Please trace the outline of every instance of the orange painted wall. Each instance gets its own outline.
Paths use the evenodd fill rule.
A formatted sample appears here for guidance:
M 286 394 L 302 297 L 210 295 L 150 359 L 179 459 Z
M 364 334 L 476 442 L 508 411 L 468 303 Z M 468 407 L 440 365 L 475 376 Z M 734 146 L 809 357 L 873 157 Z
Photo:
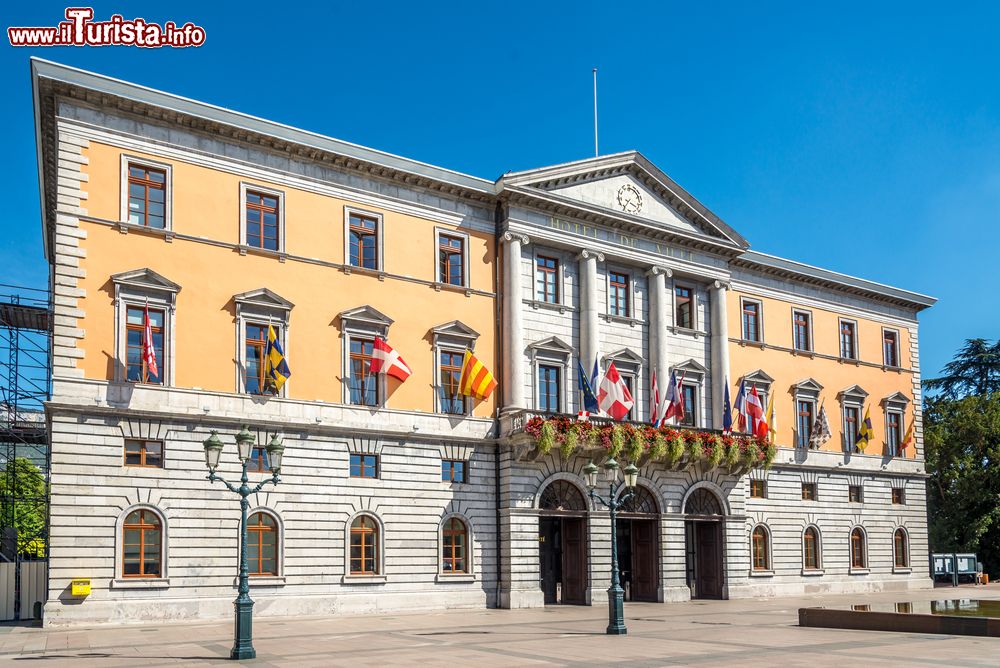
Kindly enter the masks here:
M 777 430 L 776 443 L 785 448 L 795 444 L 795 399 L 791 386 L 809 377 L 823 386 L 819 401 L 824 402 L 833 436 L 824 446 L 823 450 L 842 451 L 842 427 L 841 406 L 837 396 L 841 390 L 857 384 L 869 393 L 867 401 L 875 437 L 866 450 L 867 454 L 882 454 L 885 446 L 885 416 L 880 400 L 899 391 L 912 400 L 912 374 L 909 370 L 910 333 L 907 328 L 786 301 L 733 290 L 727 301 L 730 334 L 733 339 L 742 337 L 742 317 L 741 296 L 762 302 L 763 347 L 730 341 L 730 373 L 735 386 L 731 391 L 735 397 L 739 381 L 745 374 L 761 369 L 772 377 Z M 839 357 L 839 317 L 856 321 L 858 357 L 860 361 L 880 365 L 875 367 L 819 357 L 821 355 Z M 811 312 L 814 356 L 793 353 L 792 308 Z M 882 326 L 898 331 L 900 340 L 900 360 L 904 370 L 882 369 Z M 904 432 L 913 417 L 912 404 L 906 410 Z M 907 456 L 914 456 L 913 448 L 908 448 Z
M 404 384 L 389 378 L 388 408 L 427 411 L 433 410 L 433 359 L 429 329 L 457 318 L 479 332 L 475 354 L 498 374 L 494 331 L 495 301 L 493 295 L 474 295 L 388 277 L 384 280 L 357 272 L 347 275 L 335 268 L 250 253 L 243 256 L 233 249 L 177 238 L 168 244 L 161 237 L 134 232 L 126 234 L 100 223 L 84 222 L 86 257 L 80 262 L 88 275 L 80 282 L 88 296 L 80 303 L 86 314 L 80 326 L 86 329 L 85 356 L 79 363 L 87 378 L 113 379 L 114 317 L 112 274 L 146 267 L 183 286 L 177 298 L 175 386 L 234 393 L 236 380 L 234 295 L 265 286 L 295 304 L 291 312 L 286 354 L 292 373 L 288 386 L 288 398 L 342 402 L 341 364 L 342 350 L 338 313 L 367 303 L 394 320 L 388 339 L 412 368 L 413 374 Z M 383 214 L 385 272 L 431 281 L 435 280 L 435 229 L 454 226 L 275 184 L 252 181 L 285 192 L 286 249 L 289 254 L 344 264 L 344 204 Z M 239 190 L 240 176 L 152 155 L 148 158 L 173 164 L 173 232 L 234 244 L 239 244 Z M 120 218 L 120 149 L 92 142 L 87 151 L 88 199 L 85 203 L 89 216 L 115 222 Z M 469 234 L 470 284 L 476 290 L 494 293 L 494 235 L 465 230 Z M 475 408 L 474 415 L 487 416 L 494 412 L 495 395 Z

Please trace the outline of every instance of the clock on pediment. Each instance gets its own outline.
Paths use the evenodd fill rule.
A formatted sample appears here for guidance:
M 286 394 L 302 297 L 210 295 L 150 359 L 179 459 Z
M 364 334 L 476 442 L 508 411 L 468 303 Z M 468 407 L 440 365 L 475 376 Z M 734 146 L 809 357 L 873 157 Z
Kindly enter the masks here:
M 622 210 L 627 213 L 636 214 L 640 212 L 642 208 L 642 197 L 639 191 L 631 184 L 625 184 L 620 187 L 617 193 L 617 201 Z

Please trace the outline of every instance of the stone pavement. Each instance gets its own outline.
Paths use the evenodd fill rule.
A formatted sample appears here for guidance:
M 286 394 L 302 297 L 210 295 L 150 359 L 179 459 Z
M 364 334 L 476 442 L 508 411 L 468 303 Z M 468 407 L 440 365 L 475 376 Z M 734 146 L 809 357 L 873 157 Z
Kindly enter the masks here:
M 797 608 L 808 606 L 838 606 L 952 598 L 1000 598 L 1000 584 L 983 587 L 886 594 L 652 604 L 626 603 L 627 637 L 605 636 L 607 607 L 554 606 L 542 609 L 451 611 L 360 617 L 255 619 L 256 660 L 244 663 L 255 666 L 462 666 L 655 666 L 809 666 L 1000 666 L 1000 639 L 805 628 L 797 627 Z M 74 668 L 225 664 L 232 641 L 232 622 L 219 623 L 114 626 L 62 629 L 0 625 L 0 665 L 68 665 Z

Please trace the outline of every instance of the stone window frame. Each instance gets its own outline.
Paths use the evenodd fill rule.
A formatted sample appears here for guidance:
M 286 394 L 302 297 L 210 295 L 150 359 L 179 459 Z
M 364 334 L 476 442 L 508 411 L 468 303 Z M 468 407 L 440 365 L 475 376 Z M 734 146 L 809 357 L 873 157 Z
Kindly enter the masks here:
M 905 526 L 899 525 L 894 528 L 891 535 L 892 547 L 892 572 L 896 574 L 908 574 L 912 572 L 911 547 L 909 532 Z M 905 565 L 897 565 L 896 533 L 902 532 L 904 538 L 905 560 Z
M 903 454 L 899 449 L 905 436 L 906 430 L 905 417 L 906 419 L 906 410 L 910 402 L 909 398 L 901 392 L 896 392 L 884 398 L 880 401 L 883 410 L 884 428 L 884 435 L 886 447 L 885 454 L 890 457 L 899 457 Z M 891 414 L 897 415 L 899 420 L 899 444 L 893 447 L 889 436 L 889 418 Z
M 746 387 L 748 394 L 756 387 L 763 410 L 766 412 L 768 401 L 771 395 L 774 379 L 761 369 L 758 369 L 745 374 L 740 380 L 746 383 Z M 774 428 L 775 424 L 770 426 Z
M 468 417 L 472 415 L 475 403 L 472 397 L 466 397 L 464 414 L 446 413 L 441 412 L 440 395 L 442 383 L 440 357 L 441 352 L 462 353 L 466 350 L 474 353 L 476 342 L 481 334 L 458 319 L 431 329 L 432 341 L 433 397 L 433 410 L 435 414 L 456 417 Z
M 670 289 L 671 321 L 674 331 L 689 332 L 699 332 L 699 315 L 698 310 L 700 286 L 694 281 L 681 277 L 673 276 Z M 678 287 L 689 289 L 691 292 L 690 302 L 691 308 L 691 320 L 690 327 L 683 327 L 677 323 L 677 296 L 676 292 Z
M 764 521 L 755 522 L 750 532 L 750 577 L 768 577 L 774 575 L 773 551 L 773 535 L 768 525 Z M 765 538 L 765 552 L 766 562 L 763 568 L 757 568 L 754 563 L 754 535 L 758 529 L 763 529 Z
M 812 378 L 806 378 L 792 385 L 791 391 L 793 398 L 793 408 L 792 415 L 795 416 L 795 447 L 798 449 L 803 447 L 799 443 L 801 439 L 801 435 L 799 432 L 799 402 L 807 402 L 812 404 L 812 422 L 815 422 L 818 415 L 820 400 L 820 395 L 824 387 Z M 806 444 L 804 447 L 806 450 L 811 449 L 808 440 L 808 433 L 805 440 Z M 812 427 L 810 423 L 810 432 Z
M 800 538 L 802 566 L 801 574 L 805 576 L 820 576 L 824 574 L 823 543 L 823 536 L 822 531 L 818 525 L 813 522 L 804 526 Z M 815 568 L 810 568 L 806 566 L 805 553 L 805 539 L 806 533 L 809 529 L 813 529 L 816 537 L 816 542 L 815 551 L 817 564 Z
M 445 513 L 441 518 L 437 527 L 437 573 L 435 579 L 436 583 L 448 583 L 475 582 L 477 575 L 476 561 L 474 557 L 474 530 L 472 520 L 466 515 L 457 511 Z M 453 518 L 462 521 L 465 527 L 466 543 L 466 571 L 458 573 L 443 571 L 443 560 L 444 538 L 443 533 L 446 522 Z
M 387 373 L 378 373 L 376 381 L 378 400 L 377 405 L 371 406 L 352 404 L 350 396 L 350 374 L 351 370 L 350 349 L 352 339 L 375 339 L 378 335 L 388 342 L 388 333 L 394 321 L 369 305 L 362 305 L 339 313 L 341 335 L 341 386 L 342 392 L 341 401 L 345 406 L 372 411 L 377 411 L 387 407 L 388 391 Z
M 127 383 L 127 307 L 143 308 L 147 304 L 164 312 L 164 355 L 167 360 L 157 360 L 162 374 L 162 384 L 142 384 L 148 387 L 173 387 L 175 375 L 176 306 L 176 297 L 181 287 L 149 269 L 146 268 L 112 275 L 111 279 L 114 285 L 115 331 L 115 360 L 114 383 Z
M 838 347 L 837 356 L 842 362 L 857 363 L 860 361 L 860 342 L 859 325 L 856 319 L 842 317 L 838 317 L 838 332 L 837 341 Z M 853 327 L 853 348 L 851 357 L 847 357 L 843 356 L 842 331 L 844 323 L 850 323 Z
M 618 319 L 618 321 L 625 321 L 636 319 L 635 315 L 636 311 L 636 297 L 635 292 L 637 288 L 635 278 L 631 269 L 622 266 L 614 265 L 609 265 L 605 267 L 604 277 L 606 302 L 604 315 L 606 319 Z M 624 293 L 627 301 L 624 315 L 611 313 L 611 277 L 612 273 L 624 276 L 626 280 Z
M 238 248 L 241 255 L 246 255 L 248 251 L 283 256 L 287 253 L 286 248 L 286 195 L 284 191 L 275 188 L 241 180 L 239 184 L 239 243 Z M 277 214 L 278 238 L 278 248 L 273 250 L 250 246 L 247 240 L 247 217 L 246 208 L 248 191 L 276 197 L 278 201 Z
M 564 307 L 568 305 L 565 293 L 565 263 L 559 253 L 554 249 L 542 249 L 534 249 L 531 256 L 531 302 L 555 307 L 556 306 Z M 556 296 L 556 302 L 548 302 L 543 299 L 538 299 L 537 288 L 538 261 L 539 257 L 553 260 L 557 263 L 555 280 Z
M 792 337 L 791 348 L 793 354 L 802 354 L 811 355 L 815 354 L 815 326 L 814 315 L 811 309 L 796 307 L 791 307 L 791 314 Z M 796 325 L 796 314 L 802 314 L 806 315 L 808 319 L 807 326 L 807 332 L 808 344 L 807 348 L 797 348 Z
M 532 377 L 532 404 L 536 410 L 540 410 L 540 400 L 539 375 L 540 367 L 544 365 L 557 367 L 559 375 L 558 413 L 570 413 L 569 373 L 572 358 L 576 355 L 576 350 L 555 335 L 544 340 L 532 343 L 527 346 L 531 361 Z
M 466 232 L 457 229 L 438 227 L 434 227 L 433 282 L 436 290 L 449 289 L 466 291 L 471 289 L 470 262 L 470 235 Z M 462 239 L 463 285 L 456 285 L 442 281 L 440 271 L 440 236 L 447 236 Z
M 868 536 L 867 532 L 863 526 L 859 524 L 855 524 L 851 528 L 848 535 L 848 554 L 849 574 L 859 574 L 863 575 L 870 573 L 870 568 L 868 542 Z M 855 566 L 853 556 L 853 536 L 855 531 L 859 531 L 862 538 L 862 550 L 863 566 Z
M 261 288 L 232 296 L 236 312 L 235 324 L 236 348 L 235 353 L 236 365 L 235 372 L 236 394 L 257 397 L 275 396 L 281 398 L 288 398 L 292 377 L 285 382 L 277 395 L 261 394 L 251 394 L 246 391 L 246 326 L 251 323 L 274 323 L 280 326 L 278 338 L 287 359 L 289 354 L 290 330 L 290 317 L 293 304 L 267 288 Z
M 141 437 L 127 436 L 123 438 L 122 463 L 122 468 L 129 469 L 162 470 L 166 468 L 166 453 L 165 440 L 161 438 Z M 146 457 L 146 445 L 151 442 L 159 443 L 160 447 L 160 465 L 151 465 L 143 463 L 137 464 L 131 464 L 127 463 L 128 445 L 131 442 L 141 444 L 139 452 L 141 461 L 145 461 Z
M 172 164 L 158 160 L 122 153 L 120 159 L 121 163 L 120 186 L 120 205 L 119 228 L 126 232 L 130 229 L 152 230 L 166 233 L 169 240 L 173 237 L 173 213 L 172 206 L 173 184 Z M 129 169 L 132 165 L 164 171 L 164 225 L 162 229 L 129 223 Z
M 648 365 L 647 361 L 630 348 L 626 347 L 604 356 L 602 360 L 602 375 L 607 372 L 610 363 L 614 362 L 617 369 L 622 376 L 627 376 L 633 379 L 631 391 L 634 404 L 631 413 L 631 421 L 641 422 L 643 414 L 642 407 L 647 404 L 644 400 L 643 383 L 644 373 Z M 593 388 L 596 395 L 599 388 Z
M 344 240 L 344 266 L 347 273 L 354 271 L 367 272 L 373 272 L 384 275 L 385 271 L 384 258 L 384 214 L 347 204 L 344 208 L 343 228 Z M 376 226 L 375 233 L 377 249 L 376 260 L 376 268 L 372 269 L 351 265 L 350 244 L 350 219 L 351 215 L 375 220 Z
M 899 369 L 903 368 L 902 362 L 901 337 L 900 330 L 896 328 L 884 327 L 881 328 L 881 348 L 882 366 L 886 369 Z M 896 357 L 895 364 L 890 364 L 885 355 L 885 336 L 888 331 L 895 335 L 895 355 Z
M 746 343 L 762 345 L 765 343 L 764 323 L 763 314 L 763 300 L 755 298 L 743 296 L 740 297 L 740 317 L 741 341 Z M 744 323 L 744 307 L 746 303 L 751 303 L 757 305 L 757 321 L 758 339 L 747 339 Z
M 840 414 L 840 431 L 842 447 L 842 452 L 854 454 L 866 454 L 864 453 L 855 453 L 855 446 L 854 442 L 848 443 L 846 423 L 847 409 L 856 409 L 858 414 L 855 433 L 859 433 L 864 419 L 864 406 L 870 394 L 859 385 L 853 385 L 840 391 L 837 396 L 841 407 Z
M 114 576 L 110 584 L 111 589 L 166 589 L 170 587 L 169 574 L 169 524 L 165 513 L 158 507 L 149 503 L 137 503 L 129 506 L 122 511 L 116 519 L 115 528 L 115 539 Z M 145 510 L 154 513 L 160 521 L 160 543 L 161 547 L 160 564 L 160 577 L 154 578 L 129 578 L 123 577 L 123 567 L 124 561 L 123 548 L 125 519 L 132 513 L 139 510 Z
M 260 506 L 249 509 L 247 514 L 248 522 L 250 517 L 257 513 L 264 513 L 268 515 L 274 520 L 276 536 L 275 554 L 277 575 L 249 575 L 253 587 L 262 586 L 283 586 L 286 580 L 285 575 L 285 560 L 284 556 L 285 536 L 285 529 L 282 517 L 276 510 L 266 506 Z M 242 540 L 241 536 L 236 549 Z
M 704 425 L 708 425 L 706 405 L 704 390 L 706 380 L 708 376 L 708 369 L 692 358 L 670 367 L 668 379 L 676 372 L 679 380 L 683 376 L 682 386 L 693 387 L 695 391 L 695 401 L 696 407 L 694 423 L 690 428 L 700 428 Z
M 385 569 L 385 526 L 381 517 L 374 511 L 366 509 L 351 513 L 345 524 L 344 534 L 345 542 L 342 584 L 384 584 L 388 580 Z M 377 573 L 371 575 L 351 574 L 350 557 L 351 531 L 354 521 L 362 516 L 367 516 L 374 521 L 377 528 L 376 545 L 377 553 L 376 557 L 377 567 Z

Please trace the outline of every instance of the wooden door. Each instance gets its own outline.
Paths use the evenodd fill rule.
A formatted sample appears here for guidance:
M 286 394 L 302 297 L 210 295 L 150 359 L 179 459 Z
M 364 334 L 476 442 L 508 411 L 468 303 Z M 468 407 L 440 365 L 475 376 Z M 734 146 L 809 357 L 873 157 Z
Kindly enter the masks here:
M 720 522 L 694 522 L 695 531 L 696 589 L 698 598 L 722 598 L 722 557 L 720 527 Z
M 650 601 L 654 602 L 658 600 L 658 546 L 656 524 L 656 520 L 631 520 L 631 600 L 640 601 Z
M 539 549 L 540 585 L 543 592 L 545 604 L 554 604 L 559 602 L 557 596 L 557 584 L 560 579 L 562 546 L 559 528 L 560 521 L 553 518 L 544 517 L 539 519 Z
M 561 520 L 562 528 L 562 603 L 581 604 L 586 604 L 587 569 L 585 520 L 578 518 L 565 518 Z

